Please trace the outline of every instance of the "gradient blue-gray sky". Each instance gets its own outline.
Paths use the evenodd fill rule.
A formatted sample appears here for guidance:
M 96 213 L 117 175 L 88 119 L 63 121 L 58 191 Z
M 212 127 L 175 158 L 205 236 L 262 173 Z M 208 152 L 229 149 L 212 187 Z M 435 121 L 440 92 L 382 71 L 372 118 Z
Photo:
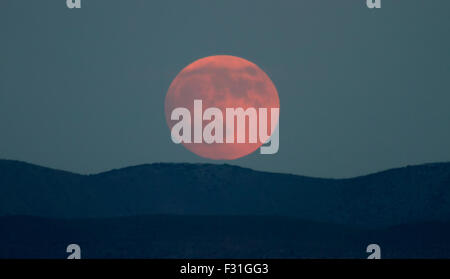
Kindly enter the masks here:
M 255 154 L 229 163 L 256 169 L 324 177 L 349 177 L 406 165 L 450 160 L 450 2 L 446 0 L 384 0 L 381 10 L 367 10 L 365 0 L 231 1 L 205 1 L 82 0 L 83 8 L 79 10 L 67 10 L 64 0 L 31 1 L 27 0 L 1 0 L 0 5 L 0 158 L 21 160 L 55 168 L 84 173 L 91 173 L 138 164 L 157 162 L 215 162 L 200 158 L 178 145 L 173 145 L 164 117 L 164 98 L 171 81 L 184 66 L 199 58 L 216 54 L 227 54 L 242 57 L 259 65 L 272 79 L 279 91 L 281 105 L 280 152 L 273 156 Z

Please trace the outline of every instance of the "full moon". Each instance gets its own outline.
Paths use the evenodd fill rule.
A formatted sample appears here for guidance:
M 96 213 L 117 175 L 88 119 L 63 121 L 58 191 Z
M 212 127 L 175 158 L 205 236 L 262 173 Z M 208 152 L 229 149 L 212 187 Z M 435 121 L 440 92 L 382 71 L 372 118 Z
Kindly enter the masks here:
M 188 109 L 194 116 L 194 100 L 202 100 L 204 109 L 214 107 L 219 109 L 225 113 L 226 108 L 241 108 L 245 110 L 249 108 L 279 108 L 280 104 L 277 89 L 266 73 L 255 64 L 245 59 L 227 55 L 217 55 L 199 59 L 188 65 L 175 77 L 168 90 L 165 101 L 165 114 L 167 123 L 170 129 L 178 122 L 171 119 L 171 114 L 174 109 L 182 107 Z M 248 155 L 259 148 L 264 142 L 250 143 L 238 143 L 234 140 L 234 143 L 182 143 L 188 150 L 202 157 L 217 160 L 233 160 Z M 270 124 L 270 115 L 269 113 L 267 126 L 269 132 L 273 129 Z M 248 137 L 249 123 L 246 119 L 246 134 Z M 225 134 L 226 127 L 224 115 L 223 124 Z M 209 122 L 204 121 L 203 126 Z

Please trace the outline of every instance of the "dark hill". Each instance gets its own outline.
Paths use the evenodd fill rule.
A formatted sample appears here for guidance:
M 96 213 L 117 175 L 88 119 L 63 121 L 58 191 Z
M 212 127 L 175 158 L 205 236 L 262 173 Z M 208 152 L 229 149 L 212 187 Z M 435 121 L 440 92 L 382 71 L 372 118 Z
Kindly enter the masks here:
M 0 160 L 0 216 L 13 215 L 28 215 L 55 218 L 97 218 L 142 215 L 240 215 L 283 216 L 324 223 L 366 227 L 377 227 L 426 222 L 450 222 L 450 163 L 441 163 L 401 168 L 350 179 L 322 179 L 284 174 L 260 172 L 228 165 L 188 164 L 155 164 L 130 167 L 94 175 L 81 175 L 50 169 L 15 161 Z

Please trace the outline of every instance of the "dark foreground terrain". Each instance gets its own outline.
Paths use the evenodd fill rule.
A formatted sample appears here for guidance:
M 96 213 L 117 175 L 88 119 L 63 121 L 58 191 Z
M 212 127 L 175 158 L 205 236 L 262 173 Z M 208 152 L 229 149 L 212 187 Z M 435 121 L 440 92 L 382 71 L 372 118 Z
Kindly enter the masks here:
M 398 226 L 380 230 L 364 230 L 342 226 L 307 222 L 288 218 L 256 217 L 151 216 L 115 218 L 107 219 L 60 220 L 16 216 L 0 218 L 0 258 L 67 258 L 66 246 L 75 243 L 81 246 L 82 258 L 367 258 L 366 247 L 373 242 L 380 245 L 383 258 L 450 258 L 450 224 L 423 224 Z

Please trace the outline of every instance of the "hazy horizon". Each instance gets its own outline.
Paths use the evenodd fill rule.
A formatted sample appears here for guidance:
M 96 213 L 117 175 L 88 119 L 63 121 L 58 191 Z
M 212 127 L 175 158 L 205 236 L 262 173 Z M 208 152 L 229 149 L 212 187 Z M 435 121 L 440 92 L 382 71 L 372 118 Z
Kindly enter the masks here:
M 143 166 L 147 166 L 157 164 L 181 164 L 204 165 L 214 165 L 219 166 L 228 165 L 234 167 L 238 167 L 252 170 L 260 172 L 264 172 L 271 173 L 293 175 L 302 176 L 311 178 L 326 179 L 348 179 L 362 177 L 369 175 L 376 174 L 391 170 L 400 169 L 407 167 L 418 167 L 430 165 L 443 164 L 450 164 L 450 161 L 434 162 L 429 162 L 418 164 L 412 164 L 374 171 L 375 172 L 366 173 L 359 175 L 355 176 L 343 177 L 322 177 L 300 174 L 302 173 L 294 173 L 279 171 L 274 171 L 260 170 L 250 167 L 234 164 L 229 161 L 217 162 L 218 161 L 204 162 L 158 162 L 144 163 L 124 166 L 108 169 L 103 170 L 103 171 L 88 173 L 75 172 L 70 170 L 67 170 L 49 166 L 37 164 L 36 163 L 14 159 L 0 158 L 0 160 L 7 161 L 17 162 L 22 163 L 29 164 L 50 169 L 54 170 L 67 172 L 80 175 L 96 175 L 109 172 L 111 171 L 124 169 Z

